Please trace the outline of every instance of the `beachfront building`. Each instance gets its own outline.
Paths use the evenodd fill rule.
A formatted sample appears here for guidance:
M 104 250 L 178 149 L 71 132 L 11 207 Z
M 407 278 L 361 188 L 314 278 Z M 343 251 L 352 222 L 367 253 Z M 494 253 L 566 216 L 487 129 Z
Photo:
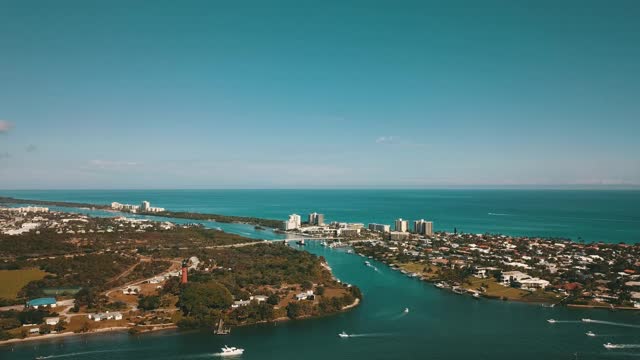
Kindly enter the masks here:
M 407 232 L 408 230 L 408 221 L 401 218 L 400 218 L 395 221 L 395 231 L 398 232 Z
M 367 226 L 370 231 L 374 231 L 383 233 L 387 233 L 390 232 L 390 225 L 380 224 L 375 223 L 371 223 Z
M 93 320 L 97 322 L 105 320 L 121 320 L 123 319 L 123 315 L 119 312 L 111 312 L 107 311 L 103 313 L 91 313 L 87 315 L 88 318 Z
M 308 220 L 309 225 L 315 225 L 320 226 L 324 225 L 324 214 L 319 214 L 315 212 L 310 214 L 309 213 Z
M 300 228 L 301 223 L 301 219 L 300 215 L 294 214 L 290 214 L 288 220 L 283 222 L 283 226 L 284 230 L 292 230 Z
M 25 206 L 27 207 L 19 207 L 13 208 L 9 207 L 5 208 L 0 208 L 1 211 L 12 212 L 20 213 L 41 212 L 48 212 L 50 208 L 44 207 Z
M 425 235 L 433 235 L 433 223 L 430 221 L 426 221 L 423 219 L 415 221 L 414 222 L 414 232 L 418 234 Z
M 161 212 L 165 211 L 165 208 L 156 207 L 152 207 L 149 201 L 142 201 L 140 205 L 123 204 L 116 202 L 111 202 L 111 207 L 113 210 L 124 211 L 135 213 L 139 211 L 144 212 Z

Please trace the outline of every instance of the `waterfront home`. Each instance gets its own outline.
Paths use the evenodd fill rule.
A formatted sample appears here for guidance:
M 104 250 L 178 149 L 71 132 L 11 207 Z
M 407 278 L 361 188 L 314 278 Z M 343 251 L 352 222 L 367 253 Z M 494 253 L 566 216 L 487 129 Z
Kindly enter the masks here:
M 524 279 L 531 278 L 531 276 L 525 273 L 523 273 L 519 271 L 506 271 L 508 272 L 503 272 L 501 276 L 501 281 L 503 285 L 508 286 L 513 282 L 519 282 Z
M 47 297 L 45 298 L 38 298 L 30 300 L 26 303 L 26 307 L 36 309 L 46 307 L 55 307 L 57 303 L 55 298 L 51 297 Z
M 314 298 L 314 294 L 312 290 L 308 290 L 308 291 L 300 293 L 296 295 L 296 300 L 300 301 L 303 300 L 313 300 Z
M 58 317 L 46 317 L 44 318 L 45 324 L 50 325 L 55 325 L 59 323 L 60 322 L 60 318 Z
M 106 311 L 108 312 L 100 313 L 91 313 L 87 315 L 89 319 L 92 319 L 97 322 L 99 321 L 106 320 L 121 320 L 123 319 L 123 315 L 119 312 L 112 312 Z

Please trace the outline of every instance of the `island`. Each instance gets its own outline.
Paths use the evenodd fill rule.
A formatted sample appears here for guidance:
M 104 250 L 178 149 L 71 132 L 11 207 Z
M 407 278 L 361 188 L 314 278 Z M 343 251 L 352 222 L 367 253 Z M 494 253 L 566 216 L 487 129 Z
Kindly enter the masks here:
M 337 281 L 323 258 L 291 248 L 281 241 L 264 241 L 252 239 L 197 225 L 180 225 L 167 221 L 155 221 L 117 216 L 105 218 L 55 211 L 42 207 L 0 208 L 0 281 L 3 285 L 0 294 L 0 340 L 12 342 L 110 330 L 125 330 L 135 333 L 171 328 L 209 328 L 219 334 L 229 333 L 234 327 L 258 323 L 324 316 L 347 310 L 358 304 L 362 296 L 358 287 Z

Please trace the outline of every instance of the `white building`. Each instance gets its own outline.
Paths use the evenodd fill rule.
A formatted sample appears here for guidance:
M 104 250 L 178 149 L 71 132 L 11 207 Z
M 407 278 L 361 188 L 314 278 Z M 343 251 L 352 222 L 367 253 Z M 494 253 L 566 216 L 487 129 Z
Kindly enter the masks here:
M 91 313 L 87 315 L 88 318 L 93 320 L 97 322 L 99 321 L 106 320 L 121 320 L 123 319 L 123 315 L 119 312 L 112 312 L 106 311 L 108 312 L 100 313 Z
M 294 214 L 290 214 L 288 220 L 283 222 L 284 231 L 285 230 L 291 230 L 300 228 L 301 223 L 301 219 L 300 215 Z
M 142 201 L 140 206 L 140 210 L 143 211 L 148 211 L 150 208 L 150 202 L 148 201 Z
M 426 221 L 423 219 L 415 221 L 414 222 L 414 232 L 418 234 L 427 235 L 433 235 L 433 223 L 430 221 Z
M 408 221 L 401 218 L 400 218 L 395 221 L 395 231 L 398 232 L 407 232 L 408 230 Z
M 47 325 L 55 325 L 59 323 L 60 322 L 60 318 L 58 317 L 47 317 L 43 319 Z
M 371 231 L 375 231 L 379 232 L 386 233 L 390 232 L 390 225 L 371 223 L 368 225 L 368 229 Z
M 50 208 L 44 207 L 40 207 L 29 206 L 25 207 L 21 207 L 11 208 L 10 207 L 4 208 L 0 208 L 0 210 L 10 212 L 24 213 L 35 212 L 48 212 Z
M 319 214 L 315 212 L 310 214 L 309 213 L 308 220 L 309 225 L 316 225 L 320 226 L 324 225 L 324 216 L 323 214 Z
M 503 272 L 501 278 L 502 285 L 509 286 L 512 281 L 520 284 L 522 289 L 529 290 L 544 288 L 550 285 L 549 281 L 533 277 L 525 273 L 518 271 L 510 271 L 506 272 Z

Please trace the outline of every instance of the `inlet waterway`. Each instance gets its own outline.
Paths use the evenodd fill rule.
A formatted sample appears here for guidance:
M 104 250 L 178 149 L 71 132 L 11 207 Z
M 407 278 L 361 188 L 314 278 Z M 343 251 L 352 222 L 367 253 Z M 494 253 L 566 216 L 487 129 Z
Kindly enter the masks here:
M 362 257 L 337 249 L 329 249 L 312 242 L 303 249 L 324 257 L 332 268 L 335 276 L 346 282 L 356 284 L 363 290 L 364 299 L 359 307 L 341 314 L 323 318 L 237 328 L 229 336 L 217 336 L 208 331 L 183 332 L 175 330 L 132 336 L 122 332 L 94 335 L 83 335 L 0 347 L 0 359 L 31 359 L 38 357 L 80 359 L 194 359 L 214 358 L 222 345 L 238 346 L 247 350 L 241 359 L 320 359 L 339 358 L 364 359 L 574 359 L 577 353 L 580 359 L 631 358 L 640 357 L 640 312 L 570 309 L 561 307 L 547 308 L 535 305 L 472 298 L 440 290 L 427 283 L 407 277 L 371 259 L 377 270 L 364 266 Z M 282 237 L 269 231 L 257 231 L 250 225 L 213 223 L 205 225 L 256 238 L 276 239 Z M 264 203 L 255 203 L 256 213 L 243 213 L 215 210 L 202 211 L 185 202 L 180 210 L 225 213 L 236 215 L 265 216 L 259 209 L 267 207 Z M 130 203 L 145 199 L 174 210 L 171 206 L 144 193 L 131 198 Z M 48 200 L 60 200 L 92 202 L 90 198 L 67 198 L 49 194 Z M 627 345 L 618 349 L 608 350 L 602 346 L 608 342 Z M 347 339 L 339 338 L 337 334 L 342 331 L 355 335 Z M 586 209 L 599 216 L 615 217 L 614 214 L 601 214 L 595 209 Z M 636 221 L 637 213 L 626 216 L 627 221 Z M 598 323 L 583 323 L 582 318 L 593 318 Z M 114 201 L 125 202 L 129 197 L 122 196 Z M 585 336 L 587 330 L 596 333 L 595 337 Z M 616 227 L 607 222 L 608 230 L 613 232 Z M 194 222 L 182 219 L 167 219 L 178 222 Z M 550 318 L 560 320 L 554 324 L 546 322 Z M 630 210 L 638 205 L 624 203 Z M 4 195 L 22 197 L 16 193 Z M 575 214 L 576 219 L 586 214 Z M 556 219 L 559 225 L 564 221 Z

